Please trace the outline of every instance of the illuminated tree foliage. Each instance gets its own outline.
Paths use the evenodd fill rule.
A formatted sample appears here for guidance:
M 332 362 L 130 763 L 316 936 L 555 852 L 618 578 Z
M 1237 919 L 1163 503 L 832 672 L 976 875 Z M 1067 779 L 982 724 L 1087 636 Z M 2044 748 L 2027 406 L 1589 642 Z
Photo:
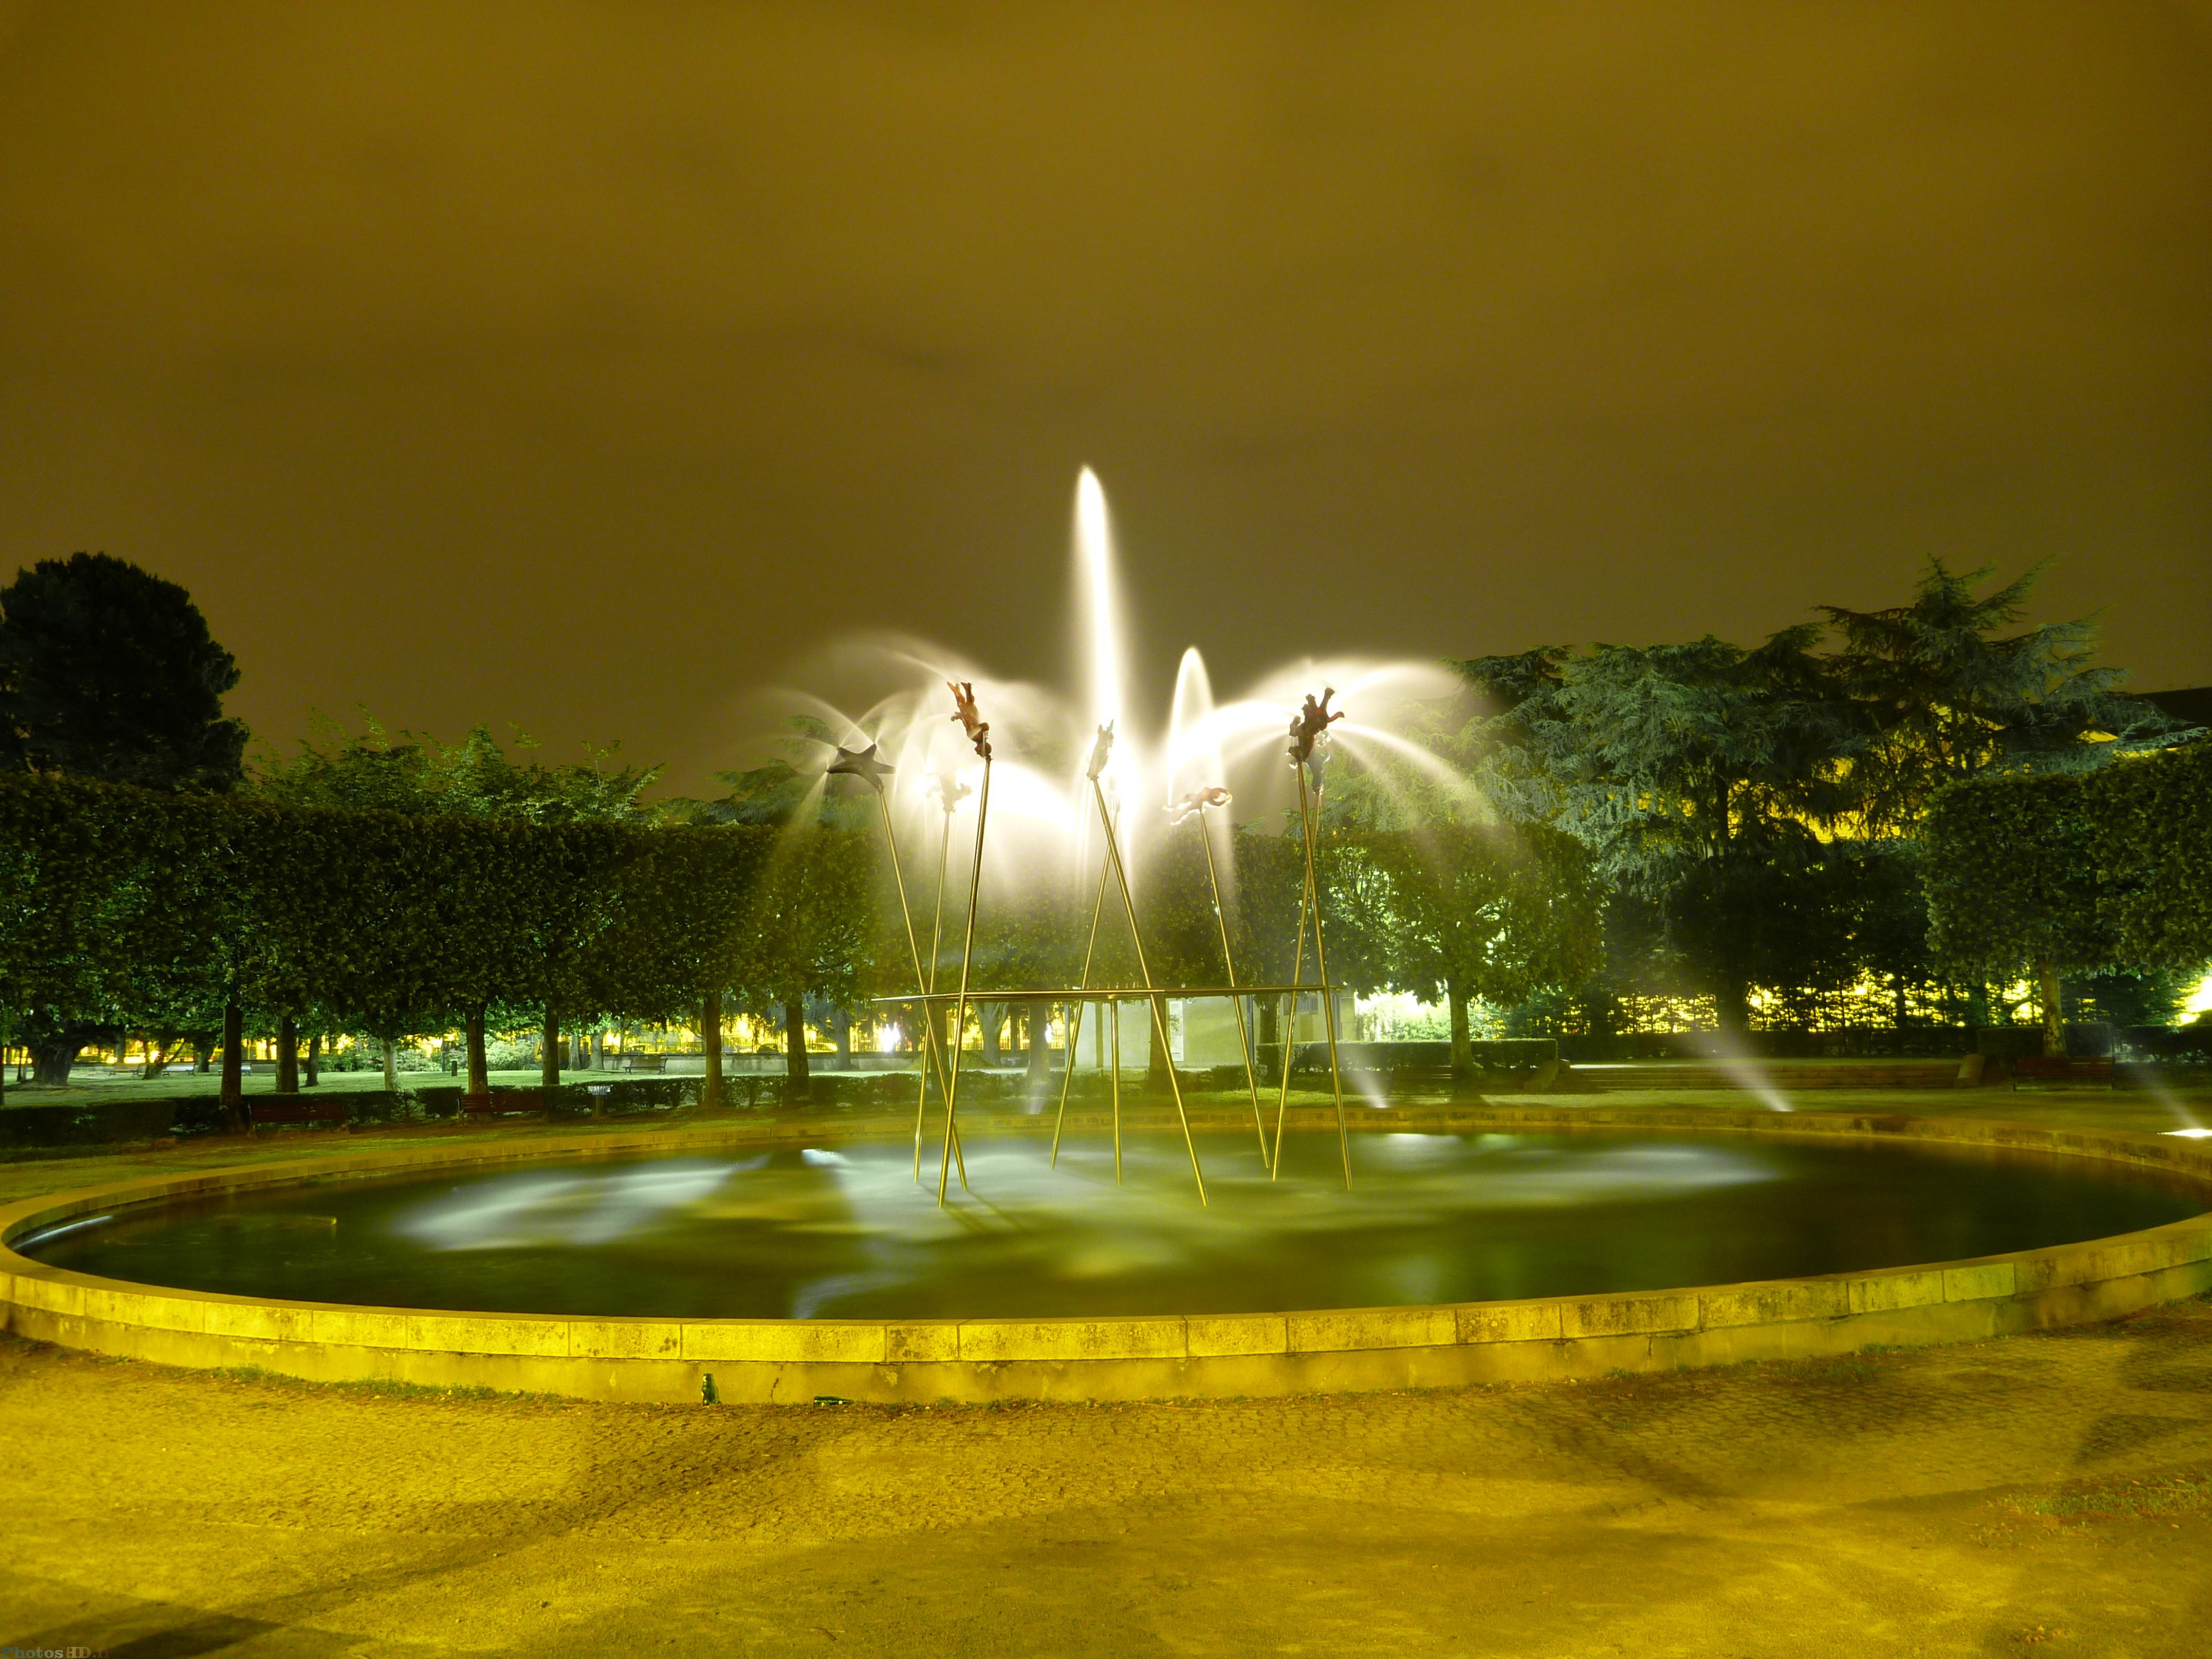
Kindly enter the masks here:
M 742 921 L 763 863 L 769 835 L 759 830 L 516 821 L 292 806 L 240 795 L 190 797 L 28 775 L 0 779 L 0 848 L 7 849 L 0 908 L 0 995 L 16 1016 L 137 1025 L 164 1005 L 240 1006 L 270 1019 L 318 1010 L 350 1029 L 439 1030 L 496 1004 L 539 1005 L 559 998 L 648 1018 L 690 1010 L 741 962 Z
M 2116 957 L 2133 968 L 2197 970 L 2212 959 L 2212 740 L 2200 740 L 2187 746 L 2130 761 L 2093 775 L 2086 793 L 2102 885 L 2102 914 Z
M 1993 593 L 1977 597 L 1974 589 L 1991 574 L 1988 566 L 1960 575 L 1933 558 L 1911 604 L 1872 612 L 1820 607 L 1843 641 L 1830 665 L 1835 681 L 1855 705 L 1865 732 L 1850 766 L 1853 814 L 1871 834 L 1912 834 L 1940 789 L 1990 770 L 2075 771 L 2099 766 L 2141 746 L 2169 741 L 2176 726 L 2148 703 L 2118 691 L 2123 672 L 2098 663 L 2095 623 L 2086 618 L 2004 632 L 2020 621 L 2042 565 Z
M 1932 954 L 1915 872 L 1915 838 L 1943 788 L 1981 775 L 2081 774 L 2175 739 L 2179 729 L 2146 702 L 2118 692 L 2118 672 L 2097 664 L 2092 623 L 2016 627 L 2037 573 L 1979 597 L 1986 570 L 1959 575 L 1934 561 L 1911 604 L 1876 612 L 1821 607 L 1834 643 L 1819 623 L 1788 629 L 1750 652 L 1710 638 L 1681 646 L 1541 650 L 1461 664 L 1473 711 L 1433 744 L 1475 773 L 1484 793 L 1510 818 L 1555 825 L 1583 842 L 1608 890 L 1617 946 L 1641 938 L 1641 952 L 1614 949 L 1604 981 L 1618 993 L 1673 988 L 1711 995 L 1724 1027 L 1747 1024 L 1749 988 L 1762 985 L 1792 1006 L 1870 974 L 1887 980 L 1904 1024 L 1907 988 L 1939 973 L 1998 973 L 1994 956 L 1960 945 Z
M 2112 960 L 2113 939 L 2100 915 L 2094 830 L 2082 777 L 2063 775 L 1993 776 L 1956 785 L 1936 796 L 1923 824 L 1923 873 L 1931 921 L 1931 942 L 1939 963 L 1960 972 L 2033 979 L 2041 1009 L 2045 1054 L 2063 1054 L 2059 975 L 2092 969 Z
M 1510 1006 L 1542 991 L 1579 985 L 1597 969 L 1601 945 L 1599 895 L 1587 854 L 1575 839 L 1547 827 L 1444 824 L 1424 831 L 1372 833 L 1359 839 L 1366 860 L 1380 879 L 1368 906 L 1372 917 L 1364 932 L 1377 942 L 1372 969 L 1390 987 L 1449 1005 L 1452 1066 L 1463 1076 L 1474 1066 L 1468 1010 L 1473 1000 Z
M 1817 858 L 1820 830 L 1837 822 L 1850 804 L 1846 774 L 1863 738 L 1858 717 L 1814 651 L 1820 629 L 1810 624 L 1785 630 L 1753 651 L 1709 636 L 1680 647 L 1600 647 L 1583 657 L 1552 651 L 1461 665 L 1472 685 L 1507 705 L 1471 734 L 1485 752 L 1485 781 L 1502 808 L 1519 821 L 1550 824 L 1582 842 L 1601 880 L 1657 906 L 1671 932 L 1685 931 L 1725 1027 L 1743 1029 L 1759 963 L 1748 922 L 1774 892 L 1776 878 Z

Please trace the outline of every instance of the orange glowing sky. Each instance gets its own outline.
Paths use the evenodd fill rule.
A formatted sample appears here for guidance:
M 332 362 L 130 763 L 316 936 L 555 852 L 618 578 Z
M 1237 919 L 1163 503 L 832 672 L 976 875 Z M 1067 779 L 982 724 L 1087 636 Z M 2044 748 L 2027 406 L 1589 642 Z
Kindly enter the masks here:
M 185 582 L 246 672 L 234 705 L 267 738 L 296 736 L 310 705 L 442 731 L 517 720 L 553 747 L 617 736 L 688 789 L 741 757 L 737 699 L 857 617 L 939 636 L 1010 673 L 1055 678 L 1066 659 L 1071 489 L 1086 460 L 1110 492 L 1148 686 L 1195 639 L 1228 684 L 1299 650 L 1470 655 L 1552 641 L 1763 635 L 1822 601 L 1863 607 L 1901 598 L 1927 554 L 2013 568 L 2052 556 L 2041 615 L 2104 609 L 2108 651 L 2145 690 L 2212 681 L 2212 14 L 2194 4 L 1709 5 L 589 3 L 73 3 L 0 5 L 0 568 L 99 548 Z

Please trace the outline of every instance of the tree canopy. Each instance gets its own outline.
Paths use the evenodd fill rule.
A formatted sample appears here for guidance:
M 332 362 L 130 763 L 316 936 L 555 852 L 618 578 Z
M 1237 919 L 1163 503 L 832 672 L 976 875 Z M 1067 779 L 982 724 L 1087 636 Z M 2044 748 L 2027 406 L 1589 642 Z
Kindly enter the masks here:
M 0 592 L 0 758 L 11 769 L 62 774 L 167 790 L 221 790 L 240 779 L 246 728 L 222 714 L 222 697 L 240 679 L 234 657 L 218 644 L 185 589 L 107 555 L 78 553 L 65 560 L 41 561 Z

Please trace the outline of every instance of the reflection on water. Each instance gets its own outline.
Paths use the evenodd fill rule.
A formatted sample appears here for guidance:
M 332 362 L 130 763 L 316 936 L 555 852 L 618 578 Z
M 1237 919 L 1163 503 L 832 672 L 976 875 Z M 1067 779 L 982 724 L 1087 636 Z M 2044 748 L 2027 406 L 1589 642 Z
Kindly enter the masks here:
M 1142 1136 L 1127 1142 L 1125 1182 L 1116 1188 L 1109 1146 L 1076 1143 L 1051 1170 L 1036 1142 L 977 1137 L 967 1153 L 975 1195 L 942 1210 L 912 1180 L 909 1146 L 875 1146 L 530 1168 L 459 1177 L 336 1182 L 121 1217 L 40 1241 L 31 1252 L 60 1267 L 207 1290 L 374 1304 L 687 1316 L 909 1317 L 1229 1311 L 1485 1299 L 1724 1282 L 1950 1259 L 2127 1231 L 2197 1212 L 2186 1188 L 2033 1157 L 1682 1138 L 1389 1133 L 1358 1137 L 1355 1189 L 1333 1181 L 1334 1136 L 1291 1141 L 1282 1182 L 1267 1181 L 1249 1139 L 1201 1137 L 1212 1207 L 1195 1204 L 1179 1138 Z
M 438 1251 L 602 1244 L 631 1235 L 673 1211 L 703 1199 L 740 1168 L 759 1168 L 763 1159 L 749 1165 L 671 1161 L 625 1167 L 602 1174 L 566 1175 L 526 1173 L 456 1190 L 397 1218 L 392 1224 L 399 1234 Z

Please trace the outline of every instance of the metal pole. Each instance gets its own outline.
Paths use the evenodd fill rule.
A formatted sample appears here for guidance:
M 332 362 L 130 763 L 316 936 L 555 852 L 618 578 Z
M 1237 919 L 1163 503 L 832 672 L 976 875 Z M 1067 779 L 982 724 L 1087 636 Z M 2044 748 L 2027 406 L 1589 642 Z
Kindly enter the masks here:
M 1107 1002 L 1110 1035 L 1111 1095 L 1111 1112 L 1115 1182 L 1118 1188 L 1121 1182 L 1122 1166 L 1121 1126 L 1121 1064 L 1119 1040 L 1119 1000 L 1109 998 Z
M 877 792 L 886 834 L 886 838 L 919 989 L 926 993 L 931 988 L 925 980 L 906 890 L 886 792 L 879 787 Z M 926 1054 L 938 1073 L 941 1092 L 946 1085 L 941 1054 L 937 1042 L 934 1020 L 929 1011 L 932 1006 L 925 1002 L 921 1006 L 927 1021 Z M 925 1094 L 929 1066 L 925 1067 L 923 1086 Z M 916 1160 L 919 1157 L 919 1121 L 916 1142 Z
M 1335 1009 L 1326 962 L 1322 921 L 1319 911 L 1317 876 L 1315 866 L 1315 842 L 1320 815 L 1319 791 L 1315 792 L 1311 819 L 1306 823 L 1305 848 L 1309 887 L 1313 895 L 1315 944 L 1323 1006 L 1325 1034 L 1328 1041 L 1339 1129 L 1340 1152 L 1347 1190 L 1352 1185 L 1347 1131 L 1339 1066 Z M 1307 795 L 1305 769 L 1302 765 L 1299 769 L 1302 820 L 1306 820 Z
M 1285 997 L 1286 1008 L 1282 1042 L 1281 1068 L 1273 1153 L 1270 1164 L 1271 1181 L 1279 1176 L 1291 1066 L 1295 1046 L 1295 1022 L 1299 994 L 1294 988 Z M 1301 886 L 1292 974 L 1290 982 L 1295 988 L 1302 980 L 1304 947 L 1309 902 L 1311 894 L 1310 869 Z
M 960 985 L 953 1027 L 953 1046 L 949 1088 L 947 1091 L 945 1134 L 940 1161 L 939 1205 L 944 1204 L 951 1155 L 955 1146 L 955 1112 L 968 995 L 981 867 L 986 836 L 992 769 L 992 760 L 987 753 L 984 758 L 984 773 L 979 802 L 979 817 L 971 872 L 970 891 L 966 921 Z M 963 1185 L 966 1190 L 963 1158 Z
M 925 988 L 933 994 L 941 943 L 942 901 L 944 896 L 953 808 L 949 805 L 945 807 L 933 927 L 933 948 Z M 919 1085 L 914 1143 L 914 1182 L 919 1183 L 929 1067 L 923 1067 Z M 937 1029 L 940 1012 L 933 1003 L 924 1004 L 924 1018 L 928 1024 L 931 1042 L 941 1051 L 941 1038 Z M 956 1139 L 954 1151 L 959 1161 L 961 1180 L 965 1189 L 964 1157 Z M 945 1091 L 940 1062 L 940 1094 Z
M 1066 1109 L 1073 1078 L 1085 1002 L 1080 1000 L 1074 1002 L 1066 1036 L 1066 1060 L 1062 1092 L 1056 1116 L 1048 1168 L 1055 1167 Z M 1102 854 L 1101 867 L 1084 964 L 1078 989 L 1087 989 L 1097 931 L 1109 868 Z
M 1155 994 L 1145 957 L 1130 889 L 1101 787 L 1093 778 L 1094 797 L 1107 839 L 1107 850 L 1124 898 L 1140 976 L 1152 1008 L 1155 1036 L 1165 1060 L 1172 1093 L 1203 1206 L 1207 1203 L 1201 1171 L 1173 1061 L 1164 1013 L 1164 998 Z M 1118 1152 L 1118 1107 L 1117 1103 L 1117 1148 Z
M 1252 1050 L 1245 1023 L 1243 1000 L 1235 994 L 1236 981 L 1231 945 L 1206 814 L 1206 809 L 1201 804 L 1197 813 L 1200 833 L 1205 848 L 1212 895 L 1220 933 L 1227 981 L 1231 992 L 1231 1001 L 1238 1029 L 1255 1121 L 1255 1132 L 1264 1164 L 1267 1159 L 1267 1142 L 1258 1095 Z

